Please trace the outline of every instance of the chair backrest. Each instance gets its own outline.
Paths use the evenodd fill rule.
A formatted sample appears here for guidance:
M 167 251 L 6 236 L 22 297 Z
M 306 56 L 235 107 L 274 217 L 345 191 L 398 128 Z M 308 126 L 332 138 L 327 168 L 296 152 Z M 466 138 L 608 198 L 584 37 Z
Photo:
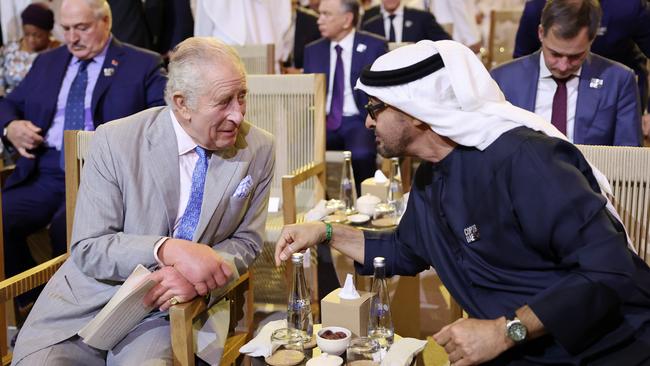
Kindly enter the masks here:
M 308 74 L 306 75 L 248 75 L 248 88 L 246 118 L 252 124 L 264 129 L 274 135 L 276 140 L 275 172 L 271 188 L 271 197 L 282 197 L 282 176 L 293 173 L 325 161 L 325 80 L 323 75 Z M 312 208 L 319 198 L 324 198 L 324 182 L 308 180 L 297 189 L 297 210 Z
M 247 74 L 275 74 L 275 48 L 273 44 L 255 44 L 253 45 L 233 45 L 233 47 L 239 54 L 244 64 Z
M 650 219 L 650 149 L 641 147 L 633 147 L 577 145 L 587 159 L 606 175 L 612 187 L 613 197 L 612 202 L 620 215 L 636 250 L 641 258 L 650 263 L 649 243 L 650 239 L 649 227 Z
M 388 51 L 392 51 L 393 50 L 401 47 L 407 45 L 414 43 L 412 42 L 389 42 L 388 45 Z
M 68 253 L 70 249 L 71 238 L 76 201 L 81 175 L 81 170 L 85 161 L 94 133 L 93 131 L 65 131 L 64 135 L 65 159 L 66 173 L 65 178 L 66 182 L 66 215 L 67 237 Z
M 490 18 L 490 27 L 488 43 L 487 58 L 487 63 L 486 67 L 490 69 L 512 59 L 515 43 L 515 39 L 520 20 L 523 10 L 492 10 Z

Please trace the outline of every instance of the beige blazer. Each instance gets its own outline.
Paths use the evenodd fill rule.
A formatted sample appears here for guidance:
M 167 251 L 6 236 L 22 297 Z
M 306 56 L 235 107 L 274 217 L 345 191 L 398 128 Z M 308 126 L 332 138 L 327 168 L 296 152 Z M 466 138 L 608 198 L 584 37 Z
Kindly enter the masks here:
M 162 237 L 172 235 L 174 222 L 178 212 L 179 182 L 178 148 L 168 107 L 156 107 L 101 126 L 96 131 L 82 175 L 75 214 L 70 257 L 47 284 L 20 332 L 14 352 L 14 362 L 18 362 L 27 355 L 73 336 L 96 315 L 139 263 L 153 271 L 157 266 L 153 253 L 154 244 Z M 245 121 L 241 126 L 235 146 L 219 154 L 214 153 L 209 162 L 200 220 L 193 241 L 206 244 L 233 257 L 238 270 L 241 274 L 261 251 L 270 186 L 274 169 L 274 143 L 271 135 Z M 249 175 L 252 180 L 251 190 L 244 196 L 235 193 L 241 181 Z

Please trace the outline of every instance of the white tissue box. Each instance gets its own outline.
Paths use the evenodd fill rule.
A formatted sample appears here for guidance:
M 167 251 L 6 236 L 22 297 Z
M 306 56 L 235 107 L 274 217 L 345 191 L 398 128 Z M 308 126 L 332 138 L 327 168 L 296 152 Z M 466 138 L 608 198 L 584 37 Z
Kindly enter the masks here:
M 367 336 L 367 327 L 369 316 L 370 300 L 374 294 L 363 291 L 358 291 L 360 298 L 352 300 L 341 299 L 338 295 L 342 288 L 338 288 L 321 300 L 321 319 L 322 327 L 333 326 L 345 327 L 351 331 L 354 337 Z
M 364 180 L 361 185 L 361 194 L 364 195 L 369 193 L 380 198 L 384 203 L 387 198 L 388 189 L 389 185 L 389 181 L 387 180 L 383 183 L 377 183 L 374 177 L 372 177 Z

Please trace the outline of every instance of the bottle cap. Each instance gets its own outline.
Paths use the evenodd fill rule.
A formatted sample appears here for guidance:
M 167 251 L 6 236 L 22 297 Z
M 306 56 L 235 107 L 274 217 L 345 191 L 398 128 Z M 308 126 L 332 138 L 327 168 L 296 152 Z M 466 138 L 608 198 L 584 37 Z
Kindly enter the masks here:
M 374 268 L 375 267 L 384 267 L 385 265 L 385 258 L 383 257 L 375 257 L 373 261 Z
M 351 158 L 351 154 L 352 155 L 351 151 L 343 151 L 343 157 L 346 158 Z
M 303 253 L 299 253 L 299 252 L 297 253 L 293 253 L 291 259 L 292 257 L 292 263 L 302 263 L 303 261 Z

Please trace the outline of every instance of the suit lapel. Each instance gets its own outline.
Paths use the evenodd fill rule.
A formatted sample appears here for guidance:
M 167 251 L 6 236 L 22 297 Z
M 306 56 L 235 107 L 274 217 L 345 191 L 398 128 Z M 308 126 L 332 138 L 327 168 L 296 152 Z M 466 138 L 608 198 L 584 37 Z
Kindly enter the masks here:
M 48 129 L 54 118 L 56 111 L 58 100 L 58 96 L 72 55 L 62 46 L 61 52 L 60 56 L 56 57 L 52 66 L 51 75 L 58 75 L 58 81 L 54 84 L 50 84 L 50 88 L 44 88 L 42 99 L 46 104 L 44 109 L 47 111 L 47 120 L 43 121 L 43 122 Z
M 579 79 L 578 91 L 574 123 L 574 130 L 573 139 L 574 143 L 579 143 L 585 139 L 592 124 L 595 119 L 594 117 L 599 103 L 600 96 L 599 89 L 589 87 L 592 78 L 597 77 L 591 64 L 591 58 L 589 55 L 583 64 Z
M 92 116 L 94 116 L 98 105 L 98 102 L 111 84 L 117 72 L 119 72 L 120 63 L 124 50 L 122 44 L 114 38 L 113 38 L 108 48 L 105 59 L 99 74 L 97 82 L 93 91 L 91 106 Z M 113 71 L 105 74 L 104 70 L 114 69 Z
M 523 76 L 524 76 L 514 82 L 523 84 L 522 91 L 522 107 L 527 110 L 533 112 L 535 111 L 535 107 L 540 71 L 539 65 L 541 54 L 538 50 L 534 57 L 527 58 L 527 61 Z
M 358 30 L 354 36 L 353 48 L 351 51 L 351 71 L 349 76 L 350 80 L 350 84 L 353 90 L 360 73 L 363 64 L 365 48 L 365 44 L 360 47 L 360 36 Z M 358 51 L 361 50 L 361 52 Z
M 228 200 L 223 198 L 228 194 L 235 191 L 234 185 L 240 182 L 232 178 L 242 176 L 241 169 L 246 169 L 248 162 L 242 161 L 241 154 L 238 154 L 238 150 L 244 141 L 244 125 L 242 124 L 235 147 L 220 153 L 213 153 L 210 159 L 206 178 L 200 217 L 199 223 L 194 234 L 193 240 L 198 242 L 203 235 L 213 217 L 218 213 L 222 213 Z
M 321 43 L 321 47 L 323 47 L 319 53 L 324 57 L 325 61 L 325 62 L 321 64 L 324 65 L 324 69 L 320 71 L 328 76 L 329 76 L 330 72 L 330 49 L 331 43 L 329 40 L 325 40 L 327 41 Z M 327 77 L 326 78 L 326 90 L 329 90 L 329 77 Z
M 412 18 L 413 15 L 408 8 L 405 7 L 403 11 L 402 34 L 402 42 L 406 42 L 416 38 L 411 34 L 413 31 L 413 26 L 412 25 L 416 23 Z M 407 26 L 410 22 L 411 26 Z
M 168 221 L 168 235 L 173 235 L 174 224 L 178 213 L 178 201 L 180 194 L 179 184 L 180 180 L 179 169 L 178 147 L 173 129 L 169 108 L 164 108 L 160 113 L 157 118 L 152 121 L 146 132 L 146 136 L 148 143 L 148 147 L 144 149 L 145 161 L 151 162 L 146 165 L 149 175 L 155 178 L 153 180 L 164 206 Z

